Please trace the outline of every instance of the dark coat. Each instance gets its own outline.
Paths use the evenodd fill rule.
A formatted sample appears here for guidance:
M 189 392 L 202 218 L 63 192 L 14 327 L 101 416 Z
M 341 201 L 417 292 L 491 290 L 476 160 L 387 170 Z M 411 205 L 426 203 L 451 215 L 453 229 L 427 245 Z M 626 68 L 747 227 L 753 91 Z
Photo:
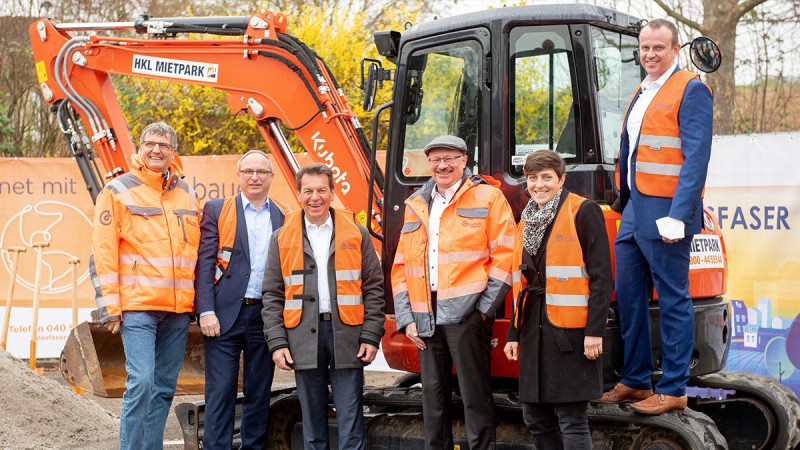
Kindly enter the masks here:
M 263 305 L 262 316 L 265 325 L 264 330 L 270 353 L 288 347 L 294 362 L 291 366 L 294 370 L 300 370 L 317 368 L 317 353 L 318 341 L 316 333 L 319 327 L 319 311 L 317 273 L 313 250 L 307 236 L 303 220 L 304 282 L 303 294 L 316 300 L 304 300 L 301 321 L 297 327 L 287 330 L 284 325 L 283 313 L 285 301 L 285 286 L 281 270 L 281 257 L 277 241 L 277 232 L 273 233 L 270 242 L 270 257 L 267 262 L 263 285 Z M 362 264 L 361 272 L 363 301 L 365 310 L 364 323 L 359 326 L 346 325 L 339 319 L 337 303 L 335 276 L 335 250 L 334 245 L 336 225 L 334 216 L 334 229 L 329 250 L 328 273 L 334 341 L 335 368 L 362 368 L 365 364 L 356 357 L 361 343 L 368 343 L 378 347 L 384 332 L 384 279 L 382 269 L 370 236 L 365 228 L 358 225 L 362 238 L 361 248 Z
M 522 322 L 519 329 L 514 327 L 514 320 L 519 311 L 513 311 L 507 335 L 508 342 L 519 342 L 519 393 L 521 402 L 540 403 L 562 403 L 589 400 L 599 397 L 602 393 L 602 359 L 591 361 L 584 356 L 584 336 L 605 336 L 605 327 L 613 285 L 609 245 L 602 212 L 598 205 L 590 201 L 585 201 L 577 213 L 575 223 L 590 281 L 589 309 L 586 328 L 567 329 L 556 327 L 547 319 L 544 290 L 546 280 L 546 245 L 552 229 L 552 222 L 548 227 L 537 255 L 532 256 L 523 250 L 523 261 L 514 264 L 527 264 L 528 270 L 522 271 L 532 289 L 521 313 Z M 559 206 L 559 214 L 568 194 L 564 188 Z
M 210 200 L 205 204 L 200 225 L 201 235 L 195 277 L 196 312 L 198 316 L 203 312 L 214 311 L 220 323 L 220 334 L 224 335 L 232 326 L 239 314 L 251 272 L 248 233 L 245 220 L 241 195 L 236 195 L 237 228 L 233 246 L 234 251 L 225 274 L 215 286 L 214 277 L 216 270 L 219 239 L 218 219 L 225 199 Z M 284 225 L 284 213 L 270 200 L 270 212 L 272 229 L 276 230 Z

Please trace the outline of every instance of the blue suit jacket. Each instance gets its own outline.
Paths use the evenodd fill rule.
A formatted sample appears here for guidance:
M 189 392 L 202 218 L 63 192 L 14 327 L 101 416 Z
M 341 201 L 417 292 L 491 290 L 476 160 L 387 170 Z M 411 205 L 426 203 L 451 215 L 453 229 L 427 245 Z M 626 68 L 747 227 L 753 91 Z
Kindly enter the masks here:
M 241 196 L 236 195 L 237 227 L 234 243 L 234 251 L 225 274 L 216 285 L 214 285 L 219 237 L 217 222 L 223 205 L 223 199 L 210 200 L 205 204 L 200 225 L 201 233 L 195 277 L 195 308 L 198 316 L 203 312 L 214 311 L 220 323 L 220 335 L 224 334 L 231 328 L 239 313 L 242 303 L 241 299 L 245 294 L 251 271 L 248 235 Z M 271 219 L 273 230 L 280 228 L 284 222 L 284 213 L 269 199 Z
M 623 125 L 620 156 L 620 204 L 623 211 L 629 199 L 633 201 L 635 219 L 635 234 L 650 239 L 661 239 L 655 220 L 666 216 L 683 221 L 686 225 L 685 235 L 689 236 L 700 232 L 703 224 L 703 203 L 702 192 L 705 184 L 711 149 L 713 118 L 713 97 L 707 86 L 699 80 L 694 79 L 689 82 L 684 93 L 678 116 L 682 152 L 685 159 L 680 172 L 677 188 L 673 198 L 654 197 L 643 194 L 636 189 L 635 180 L 636 150 L 634 150 L 631 179 L 633 186 L 628 186 L 627 180 L 629 145 L 629 137 L 627 131 L 628 112 Z

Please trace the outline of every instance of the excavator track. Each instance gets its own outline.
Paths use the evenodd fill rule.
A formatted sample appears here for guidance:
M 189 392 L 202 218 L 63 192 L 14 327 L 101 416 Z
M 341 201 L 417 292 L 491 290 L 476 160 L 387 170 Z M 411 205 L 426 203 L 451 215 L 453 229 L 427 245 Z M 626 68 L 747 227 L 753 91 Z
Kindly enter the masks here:
M 599 404 L 591 404 L 588 410 L 594 450 L 640 449 L 645 450 L 723 450 L 729 447 L 712 420 L 706 414 L 688 409 L 683 413 L 669 413 L 658 416 L 648 416 L 637 414 L 627 406 Z M 369 429 L 377 427 L 385 434 L 394 428 L 394 437 L 389 446 L 380 445 L 375 448 L 400 448 L 421 441 L 411 435 L 423 430 L 407 417 L 405 422 L 398 417 L 421 413 L 422 390 L 417 387 L 393 387 L 389 388 L 369 388 L 365 390 L 364 405 L 370 410 Z M 497 429 L 497 449 L 530 448 L 531 442 L 525 427 L 521 422 L 521 407 L 513 393 L 495 392 L 494 399 L 500 424 Z M 454 435 L 457 445 L 462 434 L 463 420 L 455 420 L 454 425 Z M 456 393 L 453 397 L 453 405 L 455 412 L 461 409 L 461 399 Z
M 800 445 L 800 403 L 794 393 L 784 385 L 772 378 L 740 372 L 719 371 L 714 373 L 691 378 L 689 385 L 707 389 L 711 398 L 699 398 L 690 400 L 690 406 L 706 414 L 716 423 L 717 427 L 726 438 L 730 449 L 773 449 L 778 450 L 793 449 Z

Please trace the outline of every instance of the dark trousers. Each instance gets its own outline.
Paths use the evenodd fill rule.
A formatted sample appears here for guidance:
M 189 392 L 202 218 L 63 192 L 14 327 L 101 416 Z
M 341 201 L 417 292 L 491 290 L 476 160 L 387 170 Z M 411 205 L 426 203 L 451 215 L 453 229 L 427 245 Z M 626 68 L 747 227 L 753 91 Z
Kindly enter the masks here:
M 203 442 L 203 448 L 214 450 L 220 449 L 230 450 L 232 445 L 240 359 L 240 354 L 243 353 L 243 389 L 244 399 L 242 407 L 241 431 L 242 449 L 264 449 L 267 443 L 267 429 L 270 394 L 274 371 L 274 366 L 263 333 L 263 322 L 261 318 L 261 305 L 243 305 L 235 322 L 223 336 L 205 338 L 205 370 L 206 374 L 205 411 L 205 424 Z
M 463 403 L 468 444 L 471 450 L 494 449 L 496 420 L 490 382 L 490 360 L 492 325 L 492 320 L 484 322 L 479 312 L 475 309 L 461 324 L 445 325 L 436 325 L 435 331 L 432 337 L 425 339 L 427 347 L 425 351 L 419 351 L 423 400 L 423 411 L 426 447 L 432 450 L 453 449 L 453 441 L 450 410 L 452 388 L 450 382 L 454 363 L 458 376 L 458 384 Z
M 637 237 L 634 233 L 635 216 L 632 204 L 628 203 L 623 214 L 618 233 L 614 244 L 616 263 L 615 289 L 619 310 L 621 332 L 624 342 L 624 363 L 621 383 L 636 389 L 650 389 L 654 366 L 652 354 L 649 305 L 654 285 L 658 296 L 663 376 L 655 387 L 655 392 L 673 396 L 684 396 L 694 342 L 694 315 L 688 280 L 691 235 L 676 243 L 669 244 L 659 240 Z
M 592 450 L 591 437 L 588 424 L 588 417 L 586 413 L 587 401 L 551 404 L 527 403 L 522 403 L 523 420 L 532 436 L 537 449 L 548 450 Z
M 334 342 L 331 321 L 320 321 L 318 337 L 318 365 L 316 369 L 296 370 L 295 374 L 302 414 L 303 432 L 306 450 L 329 450 L 328 417 L 328 384 L 330 384 L 335 408 L 338 437 L 338 449 L 343 450 L 361 450 L 365 448 L 365 436 L 363 410 L 363 391 L 364 377 L 363 368 L 351 368 L 335 369 Z

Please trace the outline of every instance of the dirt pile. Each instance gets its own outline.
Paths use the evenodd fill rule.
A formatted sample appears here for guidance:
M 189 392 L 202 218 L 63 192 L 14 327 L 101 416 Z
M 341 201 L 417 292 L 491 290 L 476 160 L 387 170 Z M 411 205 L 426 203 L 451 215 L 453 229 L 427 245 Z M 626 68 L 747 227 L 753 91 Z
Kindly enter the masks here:
M 27 364 L 15 358 L 0 348 L 0 449 L 72 449 L 84 447 L 98 441 L 113 442 L 118 433 L 119 421 L 94 401 L 75 394 L 68 387 L 45 377 L 40 377 L 28 368 Z

